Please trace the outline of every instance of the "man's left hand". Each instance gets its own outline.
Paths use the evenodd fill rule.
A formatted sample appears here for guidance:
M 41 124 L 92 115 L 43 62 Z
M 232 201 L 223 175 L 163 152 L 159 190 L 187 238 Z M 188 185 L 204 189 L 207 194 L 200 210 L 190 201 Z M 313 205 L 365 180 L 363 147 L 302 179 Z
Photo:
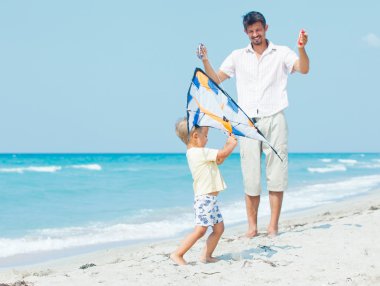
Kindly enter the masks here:
M 300 32 L 298 40 L 298 48 L 304 48 L 306 46 L 308 39 L 308 35 L 306 31 L 302 29 Z

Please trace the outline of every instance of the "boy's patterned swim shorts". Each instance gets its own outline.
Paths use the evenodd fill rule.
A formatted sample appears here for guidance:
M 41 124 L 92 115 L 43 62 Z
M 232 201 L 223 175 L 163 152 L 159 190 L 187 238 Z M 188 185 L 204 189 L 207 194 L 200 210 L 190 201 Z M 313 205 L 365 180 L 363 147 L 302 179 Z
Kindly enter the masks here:
M 212 195 L 201 195 L 196 197 L 194 201 L 195 221 L 195 225 L 202 226 L 212 226 L 223 221 L 223 218 L 218 205 L 217 201 L 217 197 Z

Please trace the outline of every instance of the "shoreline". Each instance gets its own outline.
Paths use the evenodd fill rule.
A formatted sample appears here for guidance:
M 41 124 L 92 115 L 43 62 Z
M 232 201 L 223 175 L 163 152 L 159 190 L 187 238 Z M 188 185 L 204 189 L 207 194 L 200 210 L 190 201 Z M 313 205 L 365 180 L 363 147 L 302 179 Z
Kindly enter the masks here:
M 122 241 L 108 242 L 90 245 L 66 248 L 55 250 L 41 251 L 15 255 L 7 257 L 0 257 L 0 272 L 15 268 L 31 267 L 46 264 L 46 263 L 78 257 L 106 251 L 110 249 L 132 249 L 149 245 L 165 243 L 173 241 L 176 242 L 183 238 L 188 233 L 192 231 L 191 227 L 190 229 L 185 230 L 173 237 L 165 237 L 157 239 L 148 239 L 132 241 Z M 308 208 L 285 211 L 281 214 L 280 223 L 280 230 L 284 220 L 291 218 L 296 218 L 305 215 L 309 215 L 331 207 L 352 202 L 357 199 L 367 200 L 368 197 L 372 195 L 376 195 L 376 191 L 372 190 L 364 194 L 359 194 L 340 200 Z M 243 221 L 239 222 L 226 225 L 226 229 L 224 235 L 230 231 L 234 232 L 239 231 L 243 235 L 244 235 L 247 222 Z M 259 215 L 258 219 L 259 225 L 259 230 L 264 230 L 269 222 L 269 215 Z M 258 233 L 263 235 L 262 231 Z
M 176 266 L 167 256 L 178 246 L 179 240 L 173 239 L 146 244 L 117 247 L 48 261 L 43 263 L 0 269 L 0 283 L 13 283 L 21 280 L 36 285 L 91 285 L 95 282 L 115 285 L 137 285 L 141 284 L 156 285 L 178 284 L 189 285 L 199 284 L 200 281 L 210 283 L 214 282 L 230 285 L 242 284 L 259 281 L 268 285 L 276 285 L 280 281 L 296 282 L 319 285 L 323 284 L 346 285 L 349 281 L 368 285 L 380 283 L 380 264 L 379 259 L 380 249 L 375 240 L 380 234 L 380 190 L 376 190 L 364 195 L 298 212 L 282 214 L 278 236 L 271 238 L 264 235 L 267 221 L 261 217 L 259 223 L 259 236 L 252 239 L 244 238 L 246 223 L 226 228 L 214 255 L 222 260 L 213 264 L 205 264 L 198 262 L 198 257 L 204 244 L 204 238 L 195 245 L 185 257 L 189 265 L 181 267 Z M 82 265 L 86 269 L 79 269 Z M 294 276 L 291 281 L 290 276 Z

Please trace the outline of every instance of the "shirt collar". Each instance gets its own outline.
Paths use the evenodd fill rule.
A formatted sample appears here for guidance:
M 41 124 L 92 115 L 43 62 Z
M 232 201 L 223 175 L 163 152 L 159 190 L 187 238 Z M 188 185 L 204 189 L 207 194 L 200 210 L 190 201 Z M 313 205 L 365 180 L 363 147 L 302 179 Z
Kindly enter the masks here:
M 276 45 L 271 42 L 272 41 L 267 40 L 268 42 L 268 46 L 266 50 L 265 50 L 263 54 L 264 54 L 268 53 L 272 51 L 276 51 L 277 49 Z M 251 45 L 251 42 L 246 48 L 246 52 L 249 53 L 254 53 L 254 51 Z

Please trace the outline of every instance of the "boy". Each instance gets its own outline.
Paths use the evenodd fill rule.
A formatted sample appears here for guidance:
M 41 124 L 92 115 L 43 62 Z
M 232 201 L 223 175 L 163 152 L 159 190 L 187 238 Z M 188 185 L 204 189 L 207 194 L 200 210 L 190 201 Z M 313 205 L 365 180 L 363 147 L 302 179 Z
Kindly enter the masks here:
M 195 127 L 188 133 L 186 117 L 176 123 L 176 134 L 187 146 L 187 152 L 186 154 L 190 170 L 194 181 L 193 186 L 195 197 L 194 203 L 195 217 L 195 227 L 192 233 L 187 236 L 177 250 L 170 255 L 170 258 L 176 263 L 180 265 L 186 265 L 187 263 L 183 257 L 186 252 L 205 234 L 209 225 L 214 229 L 207 239 L 206 244 L 200 258 L 201 262 L 207 263 L 219 261 L 211 256 L 224 230 L 224 225 L 222 216 L 219 209 L 216 197 L 220 191 L 224 190 L 226 186 L 217 166 L 222 163 L 230 155 L 237 144 L 236 137 L 229 136 L 224 147 L 221 150 L 205 148 L 208 138 L 208 127 Z

